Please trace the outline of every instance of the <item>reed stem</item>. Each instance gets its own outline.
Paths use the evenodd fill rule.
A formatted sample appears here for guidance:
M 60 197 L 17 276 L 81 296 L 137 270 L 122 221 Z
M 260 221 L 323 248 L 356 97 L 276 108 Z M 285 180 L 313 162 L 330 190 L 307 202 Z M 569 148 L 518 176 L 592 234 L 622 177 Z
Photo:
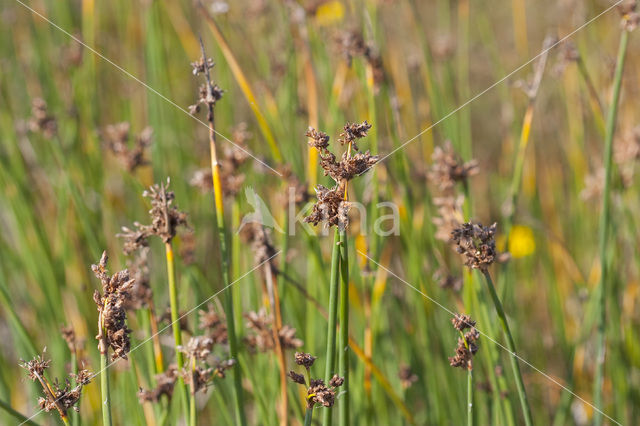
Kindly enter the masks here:
M 525 389 L 516 354 L 515 344 L 507 320 L 502 304 L 496 292 L 494 284 L 488 271 L 482 271 L 489 291 L 501 324 L 507 342 L 507 346 L 510 352 L 510 360 L 516 384 L 517 390 L 523 413 L 525 424 L 529 426 L 533 425 L 531 413 Z
M 183 352 L 178 348 L 182 346 L 182 337 L 180 325 L 179 311 L 175 273 L 175 265 L 173 248 L 171 242 L 165 244 L 168 282 L 169 284 L 170 310 L 171 314 L 171 323 L 173 332 L 177 367 L 178 371 L 182 371 L 184 364 Z M 179 389 L 178 391 L 186 414 L 188 397 L 183 378 L 179 376 L 179 381 L 177 385 Z
M 340 232 L 336 226 L 333 243 L 331 265 L 329 309 L 327 336 L 326 365 L 325 366 L 325 383 L 329 383 L 335 371 L 336 332 L 338 296 L 338 291 L 340 275 L 340 270 L 339 266 L 340 262 Z M 331 419 L 332 409 L 325 409 L 323 416 L 323 425 L 327 426 L 331 424 Z
M 313 407 L 309 408 L 307 408 L 305 413 L 304 426 L 311 426 L 312 424 Z
M 224 214 L 224 205 L 219 163 L 217 157 L 214 106 L 212 102 L 208 106 L 208 113 L 207 118 L 209 130 L 209 140 L 216 220 L 220 249 L 222 278 L 224 289 L 230 285 L 229 273 L 231 260 L 230 261 L 231 252 L 228 247 Z M 227 326 L 230 357 L 235 360 L 237 364 L 233 369 L 234 394 L 236 423 L 242 426 L 246 424 L 244 409 L 240 360 L 238 355 L 237 336 L 236 336 L 233 292 L 230 290 L 225 292 L 224 304 Z M 199 2 L 199 7 L 205 12 L 205 16 L 211 25 L 214 35 L 221 36 L 212 18 L 206 13 L 206 9 Z M 208 93 L 211 98 L 213 89 L 209 68 L 205 66 L 205 75 Z M 206 65 L 207 58 L 202 39 L 200 39 L 202 58 Z
M 101 373 L 101 388 L 102 404 L 103 426 L 112 426 L 111 407 L 110 396 L 109 377 L 107 369 L 108 367 L 108 355 L 106 352 L 100 354 L 101 361 L 101 365 L 100 369 Z M 103 329 L 102 333 L 105 335 L 106 331 Z M 68 421 L 65 421 L 65 424 L 68 424 Z M 63 422 L 65 419 L 63 416 Z
M 617 117 L 618 107 L 621 90 L 621 85 L 625 61 L 629 34 L 628 30 L 623 30 L 620 42 L 614 78 L 613 94 L 607 117 L 604 152 L 605 179 L 603 188 L 602 205 L 599 227 L 599 249 L 600 263 L 599 298 L 598 309 L 597 352 L 594 391 L 594 405 L 601 409 L 603 405 L 602 389 L 604 378 L 605 355 L 606 349 L 606 311 L 607 293 L 606 289 L 607 279 L 607 252 L 610 224 L 610 193 L 612 170 L 612 149 Z M 594 426 L 600 426 L 603 421 L 602 413 L 597 409 L 594 413 Z
M 340 267 L 341 273 L 340 296 L 340 324 L 339 337 L 340 341 L 339 352 L 339 375 L 344 378 L 344 382 L 342 386 L 343 395 L 339 402 L 339 422 L 340 426 L 345 426 L 349 425 L 349 345 L 349 283 L 348 256 L 347 235 L 346 230 L 341 230 L 339 238 L 340 240 Z

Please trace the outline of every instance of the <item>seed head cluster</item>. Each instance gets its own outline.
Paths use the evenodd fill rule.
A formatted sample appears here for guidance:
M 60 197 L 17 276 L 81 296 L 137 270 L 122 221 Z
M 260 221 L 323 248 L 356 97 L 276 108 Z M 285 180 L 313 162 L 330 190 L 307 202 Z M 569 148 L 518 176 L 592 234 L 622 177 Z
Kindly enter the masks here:
M 379 157 L 372 155 L 368 152 L 364 153 L 358 152 L 353 156 L 350 149 L 346 150 L 339 161 L 329 149 L 329 136 L 324 133 L 310 127 L 306 135 L 309 139 L 309 145 L 319 150 L 320 154 L 320 165 L 323 169 L 325 176 L 329 176 L 335 181 L 336 185 L 330 189 L 320 184 L 316 186 L 317 203 L 313 206 L 311 214 L 305 218 L 305 222 L 316 224 L 323 222 L 328 226 L 337 226 L 341 229 L 345 229 L 348 224 L 348 214 L 350 206 L 349 202 L 345 200 L 346 184 L 355 177 L 364 173 L 376 164 Z M 356 143 L 359 139 L 366 137 L 371 125 L 365 121 L 359 124 L 349 123 L 345 125 L 338 141 L 344 145 L 349 145 L 355 152 L 359 149 Z
M 244 316 L 247 320 L 247 326 L 251 333 L 245 339 L 245 343 L 251 350 L 263 352 L 274 350 L 276 347 L 273 330 L 273 318 L 265 313 L 263 308 L 257 312 L 249 312 Z M 281 347 L 284 349 L 297 349 L 303 345 L 302 340 L 296 338 L 296 329 L 288 325 L 283 325 L 278 332 Z
M 131 290 L 134 280 L 130 278 L 128 270 L 118 272 L 110 276 L 106 268 L 107 264 L 107 255 L 104 251 L 98 264 L 91 267 L 95 275 L 102 282 L 102 295 L 97 289 L 94 293 L 94 298 L 99 314 L 98 334 L 96 338 L 98 342 L 98 348 L 101 354 L 107 354 L 109 347 L 114 351 L 111 361 L 121 358 L 126 359 L 130 348 L 130 336 L 131 330 L 126 327 L 126 312 L 124 306 L 127 295 Z
M 336 395 L 336 389 L 344 384 L 344 378 L 337 375 L 335 375 L 329 380 L 328 387 L 322 379 L 311 379 L 307 389 L 306 402 L 307 408 L 311 409 L 317 404 L 326 407 L 333 407 Z M 309 354 L 299 352 L 295 354 L 295 362 L 299 365 L 304 366 L 307 371 L 307 376 L 310 376 L 310 369 L 316 358 Z M 288 375 L 293 382 L 307 387 L 307 382 L 304 376 L 291 370 Z
M 57 378 L 52 382 L 47 379 L 44 373 L 50 366 L 51 360 L 44 360 L 40 355 L 29 361 L 21 361 L 20 366 L 28 371 L 28 378 L 33 381 L 37 381 L 41 384 L 44 396 L 39 398 L 38 402 L 41 409 L 47 412 L 57 410 L 62 418 L 66 418 L 67 412 L 71 408 L 77 411 L 79 410 L 76 405 L 80 398 L 83 386 L 90 383 L 92 376 L 88 370 L 84 369 L 79 370 L 77 374 L 72 374 L 64 380 L 63 384 L 59 382 Z M 71 383 L 72 379 L 74 383 L 73 387 Z
M 152 206 L 149 212 L 152 221 L 150 225 L 143 225 L 137 222 L 134 223 L 134 229 L 123 227 L 122 232 L 116 236 L 123 238 L 123 252 L 128 255 L 140 249 L 148 246 L 147 238 L 153 235 L 160 237 L 165 243 L 169 243 L 176 236 L 178 227 L 183 226 L 188 228 L 187 215 L 172 204 L 175 198 L 175 193 L 168 190 L 170 183 L 169 177 L 165 184 L 155 184 L 143 192 L 143 196 L 149 198 Z
M 183 378 L 185 383 L 190 386 L 191 393 L 194 394 L 207 388 L 214 378 L 225 378 L 227 370 L 233 367 L 236 363 L 234 359 L 221 360 L 216 358 L 213 362 L 209 362 L 209 358 L 215 358 L 211 355 L 215 342 L 211 337 L 205 336 L 195 336 L 190 338 L 186 346 L 178 348 L 185 354 L 186 358 L 185 367 L 180 374 Z
M 456 348 L 456 353 L 454 357 L 449 357 L 450 365 L 453 367 L 459 367 L 465 369 L 472 370 L 472 359 L 479 349 L 478 345 L 478 341 L 480 334 L 475 327 L 476 322 L 467 315 L 461 314 L 455 314 L 452 323 L 455 329 L 459 331 L 462 336 L 458 340 L 458 344 Z M 465 329 L 470 329 L 466 333 L 462 334 Z
M 622 17 L 621 25 L 625 30 L 630 32 L 636 29 L 640 23 L 640 14 L 638 11 L 638 4 L 637 0 L 625 0 L 617 7 Z
M 151 127 L 144 128 L 141 133 L 136 136 L 133 148 L 129 148 L 130 132 L 130 125 L 127 121 L 107 126 L 99 133 L 105 147 L 114 154 L 129 172 L 133 172 L 140 166 L 148 165 L 149 161 L 145 157 L 145 152 L 152 142 L 153 130 Z
M 451 141 L 447 141 L 443 147 L 436 147 L 432 156 L 433 163 L 429 171 L 428 176 L 429 180 L 435 184 L 442 193 L 450 193 L 457 182 L 466 182 L 468 178 L 478 173 L 478 162 L 475 160 L 464 162 L 458 157 L 453 148 Z
M 41 133 L 45 138 L 50 139 L 56 135 L 57 131 L 57 123 L 56 118 L 49 113 L 47 104 L 45 100 L 41 98 L 36 98 L 32 100 L 32 106 L 31 110 L 32 114 L 28 122 L 29 129 L 33 132 Z
M 465 258 L 465 265 L 473 269 L 478 269 L 483 272 L 486 272 L 488 268 L 496 259 L 497 254 L 495 244 L 495 235 L 497 226 L 496 222 L 490 226 L 484 226 L 479 223 L 466 222 L 452 232 L 451 237 L 452 241 L 455 245 L 455 250 Z

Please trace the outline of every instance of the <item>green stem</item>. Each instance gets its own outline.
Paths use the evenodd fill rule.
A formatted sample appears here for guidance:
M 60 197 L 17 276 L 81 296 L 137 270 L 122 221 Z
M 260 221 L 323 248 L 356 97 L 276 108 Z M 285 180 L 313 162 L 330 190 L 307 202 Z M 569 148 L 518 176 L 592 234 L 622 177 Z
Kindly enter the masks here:
M 606 264 L 607 244 L 609 239 L 610 205 L 610 193 L 612 170 L 612 149 L 617 117 L 618 107 L 621 89 L 621 85 L 629 35 L 629 31 L 623 30 L 620 42 L 614 80 L 613 96 L 607 117 L 604 153 L 605 179 L 603 190 L 602 205 L 599 227 L 599 252 L 600 260 L 599 301 L 598 308 L 597 353 L 594 390 L 594 405 L 601 409 L 603 405 L 602 387 L 604 379 L 604 372 L 606 341 L 605 335 L 607 290 L 606 292 L 607 271 Z M 602 425 L 603 418 L 601 412 L 596 410 L 594 414 L 594 426 Z
M 467 381 L 467 414 L 468 414 L 467 418 L 467 422 L 468 426 L 473 426 L 474 422 L 473 421 L 473 377 L 472 370 L 468 370 Z
M 492 299 L 507 341 L 507 346 L 510 352 L 510 360 L 516 383 L 519 398 L 523 412 L 524 419 L 527 426 L 533 425 L 531 413 L 527 398 L 525 389 L 516 354 L 515 344 L 512 336 L 502 304 L 496 292 L 494 284 L 488 271 L 482 271 L 489 291 Z
M 340 230 L 340 266 L 341 274 L 340 297 L 340 324 L 339 337 L 340 341 L 339 352 L 339 375 L 344 378 L 344 382 L 341 388 L 343 395 L 339 403 L 339 422 L 340 426 L 349 426 L 349 340 L 349 285 L 348 254 L 347 237 L 346 230 Z
M 340 270 L 339 266 L 340 260 L 340 231 L 336 228 L 334 235 L 331 264 L 329 311 L 327 337 L 326 364 L 325 369 L 325 383 L 328 383 L 334 374 L 335 366 L 336 329 L 338 293 Z M 332 409 L 325 409 L 323 416 L 323 424 L 327 426 L 331 424 L 331 419 Z
M 311 426 L 312 424 L 313 407 L 306 409 L 304 424 L 304 426 Z
M 102 406 L 103 422 L 103 426 L 112 426 L 111 409 L 110 395 L 109 382 L 109 377 L 107 369 L 108 365 L 108 357 L 107 353 L 102 353 L 101 356 L 101 386 Z M 106 332 L 103 330 L 103 335 Z
M 174 338 L 176 361 L 178 371 L 182 371 L 184 364 L 183 354 L 179 348 L 182 344 L 182 337 L 180 323 L 175 270 L 174 254 L 171 242 L 165 243 L 166 254 L 167 270 L 169 288 L 170 306 L 172 327 Z M 178 385 L 178 392 L 180 396 L 185 414 L 187 409 L 187 391 L 182 377 L 180 375 Z

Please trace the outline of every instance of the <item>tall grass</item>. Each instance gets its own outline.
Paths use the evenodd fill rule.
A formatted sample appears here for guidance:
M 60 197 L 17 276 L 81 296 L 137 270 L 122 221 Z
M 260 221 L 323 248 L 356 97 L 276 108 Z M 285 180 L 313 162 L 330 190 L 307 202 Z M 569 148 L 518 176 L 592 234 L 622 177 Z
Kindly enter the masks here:
M 368 120 L 376 125 L 367 148 L 382 157 L 539 53 L 545 36 L 555 28 L 562 37 L 605 9 L 599 2 L 582 2 L 579 10 L 565 8 L 561 2 L 522 0 L 507 2 L 506 14 L 489 1 L 329 1 L 316 3 L 236 1 L 221 13 L 222 2 L 64 2 L 45 0 L 28 5 L 182 107 L 191 104 L 201 82 L 189 77 L 189 63 L 201 56 L 198 33 L 215 62 L 214 81 L 226 91 L 206 127 L 146 89 L 16 2 L 3 5 L 0 29 L 0 309 L 0 424 L 15 424 L 37 413 L 41 388 L 26 380 L 17 360 L 32 358 L 45 347 L 53 363 L 50 377 L 65 377 L 65 364 L 105 371 L 83 390 L 78 414 L 68 413 L 73 424 L 167 424 L 187 415 L 191 424 L 267 424 L 319 422 L 336 410 L 334 421 L 391 424 L 527 424 L 554 418 L 554 424 L 618 422 L 631 425 L 640 414 L 638 270 L 636 205 L 640 202 L 633 130 L 639 124 L 637 99 L 639 60 L 637 32 L 619 31 L 619 13 L 614 9 L 581 30 L 549 53 L 535 102 L 511 84 L 536 72 L 529 65 L 351 183 L 349 198 L 368 207 L 352 214 L 349 231 L 327 237 L 297 221 L 305 202 L 291 207 L 280 199 L 290 183 L 252 159 L 241 169 L 245 179 L 238 194 L 224 199 L 225 181 L 219 173 L 229 143 L 238 122 L 248 123 L 247 150 L 286 177 L 283 166 L 308 190 L 330 180 L 318 173 L 316 149 L 306 147 L 304 133 L 309 125 L 333 131 L 346 121 Z M 91 299 L 93 279 L 86 267 L 104 247 L 121 270 L 126 261 L 114 236 L 121 226 L 146 215 L 139 189 L 170 175 L 180 207 L 187 211 L 196 242 L 190 259 L 187 238 L 177 236 L 171 245 L 175 274 L 168 269 L 166 247 L 151 241 L 149 264 L 154 296 L 150 310 L 127 316 L 133 347 L 162 331 L 130 355 L 130 361 L 102 359 L 94 343 L 98 315 Z M 462 220 L 498 221 L 498 248 L 513 251 L 510 264 L 491 267 L 495 289 L 480 274 L 466 273 L 447 245 L 436 237 L 437 192 L 425 177 L 434 147 L 448 140 L 465 161 L 479 160 L 479 174 L 469 179 Z M 155 374 L 167 371 L 180 338 L 198 333 L 199 313 L 185 316 L 188 332 L 180 331 L 175 320 L 215 292 L 232 285 L 211 302 L 217 312 L 225 311 L 228 340 L 217 344 L 210 359 L 233 357 L 239 364 L 183 407 L 180 388 L 157 404 L 137 401 L 136 390 L 157 386 Z M 277 351 L 251 352 L 242 313 L 280 306 L 280 317 L 271 333 L 287 325 L 295 328 L 303 350 L 320 356 L 316 373 L 328 381 L 333 373 L 346 376 L 333 408 L 306 409 L 293 385 L 282 381 L 283 365 Z M 243 276 L 255 266 L 253 252 L 235 232 L 253 206 L 243 197 L 246 186 L 259 195 L 282 230 L 293 220 L 295 234 L 272 233 L 276 248 L 284 250 L 271 274 L 280 302 L 262 300 L 263 268 Z M 415 294 L 384 267 L 449 309 L 470 313 L 491 339 L 505 333 L 507 351 L 484 339 L 471 376 L 447 365 L 452 343 L 448 313 Z M 143 156 L 150 162 L 130 173 L 102 141 L 99 130 L 119 121 L 130 121 L 132 130 L 152 126 L 155 139 Z M 392 210 L 376 203 L 390 201 L 397 209 L 399 234 L 374 235 L 374 222 Z M 57 129 L 50 135 L 33 120 L 32 100 L 42 97 Z M 59 333 L 60 324 L 70 324 L 87 345 L 72 355 Z M 518 355 L 597 407 L 590 406 L 513 359 L 515 341 Z M 212 168 L 209 195 L 188 184 L 198 167 Z M 103 418 L 101 379 L 109 381 L 110 418 Z M 57 414 L 40 413 L 29 422 L 58 424 Z M 448 276 L 465 281 L 462 290 L 447 286 Z M 530 233 L 526 242 L 511 231 L 525 228 Z M 378 53 L 383 79 L 377 77 L 374 53 Z M 353 44 L 344 43 L 344 31 L 354 33 Z M 531 417 L 523 404 L 525 387 Z M 171 320 L 162 317 L 169 306 Z M 511 211 L 501 208 L 510 199 Z

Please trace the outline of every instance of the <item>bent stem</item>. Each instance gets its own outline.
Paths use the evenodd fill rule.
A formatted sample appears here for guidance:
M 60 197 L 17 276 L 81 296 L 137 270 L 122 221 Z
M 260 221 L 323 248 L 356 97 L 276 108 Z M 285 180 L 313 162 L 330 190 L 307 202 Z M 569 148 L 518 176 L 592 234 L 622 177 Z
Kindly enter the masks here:
M 328 325 L 327 334 L 327 343 L 325 373 L 325 383 L 329 383 L 333 375 L 335 368 L 336 327 L 338 298 L 338 291 L 340 271 L 339 265 L 340 261 L 340 232 L 336 226 L 333 243 L 331 265 L 330 288 Z M 326 426 L 331 424 L 331 419 L 332 409 L 325 409 L 323 416 L 323 424 Z
M 171 242 L 165 243 L 166 255 L 167 271 L 169 286 L 170 307 L 171 315 L 171 323 L 173 332 L 176 357 L 176 362 L 178 371 L 182 371 L 184 364 L 183 354 L 180 349 L 182 342 L 179 313 L 175 275 L 174 254 Z M 182 377 L 179 377 L 179 385 L 178 383 L 180 397 L 186 414 L 187 406 L 187 391 Z
M 609 239 L 610 205 L 610 191 L 612 171 L 612 151 L 621 87 L 622 78 L 625 61 L 629 32 L 623 29 L 620 42 L 616 68 L 614 78 L 614 86 L 612 100 L 607 117 L 604 156 L 605 176 L 602 200 L 602 207 L 599 226 L 599 245 L 600 269 L 598 315 L 597 353 L 594 389 L 594 403 L 596 407 L 602 408 L 603 400 L 602 389 L 604 377 L 604 371 L 606 344 L 606 309 L 607 293 L 606 289 L 607 279 L 607 267 L 606 263 L 607 245 Z M 594 414 L 594 425 L 598 426 L 602 424 L 603 419 L 600 411 L 596 410 Z
M 510 359 L 511 364 L 516 383 L 518 394 L 522 409 L 525 422 L 527 426 L 533 425 L 530 407 L 527 398 L 525 389 L 516 354 L 515 344 L 512 336 L 502 304 L 496 292 L 494 284 L 488 271 L 484 269 L 482 272 L 493 302 L 506 338 L 508 348 L 511 354 Z
M 339 337 L 340 341 L 339 354 L 339 375 L 345 379 L 342 388 L 344 393 L 339 403 L 339 422 L 340 426 L 345 426 L 349 425 L 349 353 L 349 285 L 348 257 L 347 237 L 346 230 L 340 230 L 340 265 L 341 275 L 340 298 L 340 324 Z

